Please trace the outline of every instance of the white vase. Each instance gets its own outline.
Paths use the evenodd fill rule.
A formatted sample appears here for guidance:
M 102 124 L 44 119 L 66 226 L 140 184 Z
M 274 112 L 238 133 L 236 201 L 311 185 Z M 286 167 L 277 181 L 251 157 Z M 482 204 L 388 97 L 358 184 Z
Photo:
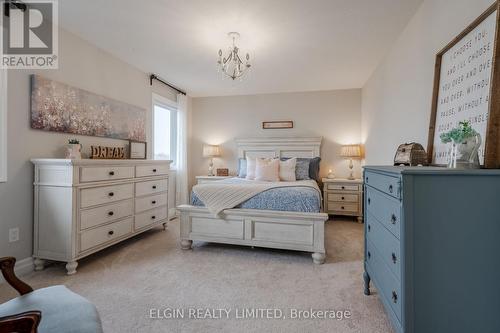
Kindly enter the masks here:
M 67 147 L 66 152 L 66 156 L 64 156 L 68 159 L 81 159 L 81 148 L 82 148 L 81 144 L 68 144 Z

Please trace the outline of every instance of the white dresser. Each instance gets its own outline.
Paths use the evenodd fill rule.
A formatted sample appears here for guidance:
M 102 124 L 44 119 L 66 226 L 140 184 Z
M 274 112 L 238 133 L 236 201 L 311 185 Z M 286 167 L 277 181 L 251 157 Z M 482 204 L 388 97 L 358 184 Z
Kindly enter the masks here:
M 165 226 L 168 220 L 168 182 L 170 161 L 136 160 L 99 160 L 83 159 L 79 160 L 57 159 L 31 159 L 35 166 L 34 185 L 34 261 L 36 270 L 43 269 L 45 260 L 65 261 L 68 275 L 76 274 L 77 260 L 161 224 Z

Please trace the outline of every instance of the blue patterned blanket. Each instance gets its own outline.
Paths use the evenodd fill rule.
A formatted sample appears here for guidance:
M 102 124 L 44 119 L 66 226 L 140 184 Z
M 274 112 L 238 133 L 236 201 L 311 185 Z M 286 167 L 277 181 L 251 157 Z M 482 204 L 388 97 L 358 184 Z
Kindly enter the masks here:
M 290 187 L 274 188 L 265 191 L 258 194 L 234 208 L 282 211 L 309 212 L 320 213 L 322 204 L 321 192 L 317 184 L 314 180 L 309 180 L 309 186 L 299 185 Z M 191 196 L 191 204 L 195 206 L 204 206 L 203 202 L 192 191 Z M 233 178 L 229 180 L 223 180 L 223 182 L 235 182 L 239 183 L 252 182 L 241 178 Z

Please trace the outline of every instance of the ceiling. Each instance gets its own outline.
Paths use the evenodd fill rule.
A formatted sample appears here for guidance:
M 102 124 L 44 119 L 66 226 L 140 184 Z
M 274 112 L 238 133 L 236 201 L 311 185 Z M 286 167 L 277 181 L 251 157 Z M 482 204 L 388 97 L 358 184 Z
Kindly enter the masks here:
M 385 54 L 417 9 L 422 0 L 191 0 L 65 0 L 59 1 L 60 21 L 62 27 L 148 73 L 155 73 L 194 96 L 214 96 L 361 88 L 368 79 Z M 226 34 L 231 31 L 238 31 L 241 35 L 239 46 L 244 53 L 250 52 L 252 69 L 241 82 L 223 79 L 216 66 L 218 48 L 226 49 L 230 42 Z

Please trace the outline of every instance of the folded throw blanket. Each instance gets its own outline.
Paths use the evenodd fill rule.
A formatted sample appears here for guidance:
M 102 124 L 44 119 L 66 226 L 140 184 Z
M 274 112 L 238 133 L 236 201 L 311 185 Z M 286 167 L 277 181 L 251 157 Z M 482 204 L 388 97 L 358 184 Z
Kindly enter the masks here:
M 315 188 L 321 194 L 320 189 L 315 182 L 307 181 L 285 182 L 269 182 L 248 180 L 236 178 L 195 185 L 192 190 L 203 203 L 208 210 L 216 216 L 226 209 L 231 209 L 250 199 L 258 194 L 270 189 L 284 187 L 306 187 Z

